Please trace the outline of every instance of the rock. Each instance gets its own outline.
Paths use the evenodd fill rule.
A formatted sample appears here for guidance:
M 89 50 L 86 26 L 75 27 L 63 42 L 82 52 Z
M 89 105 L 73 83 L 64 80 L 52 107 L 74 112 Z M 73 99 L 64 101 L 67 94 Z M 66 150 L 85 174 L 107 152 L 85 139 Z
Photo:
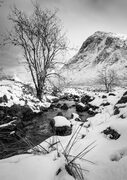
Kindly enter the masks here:
M 109 93 L 109 96 L 117 96 L 113 93 Z
M 108 128 L 101 132 L 103 133 L 111 139 L 116 140 L 120 137 L 120 134 L 115 130 L 110 127 L 108 127 Z
M 102 95 L 102 99 L 104 99 L 108 97 L 106 95 Z
M 82 120 L 79 118 L 75 118 L 75 121 L 79 121 L 78 122 Z
M 75 102 L 79 102 L 80 97 L 77 95 L 73 95 L 73 99 Z
M 60 101 L 59 100 L 56 96 L 56 98 L 52 98 L 52 103 L 56 103 Z
M 43 112 L 48 111 L 48 108 L 43 106 L 42 106 L 41 105 L 40 110 L 41 112 L 45 111 Z M 53 106 L 50 107 L 53 108 Z
M 56 135 L 62 136 L 66 136 L 71 134 L 72 132 L 72 127 L 70 126 L 71 127 L 67 126 L 62 126 L 64 127 L 56 127 L 55 130 Z
M 123 96 L 127 96 L 127 91 L 125 91 L 123 95 Z
M 90 110 L 88 110 L 87 113 L 92 116 L 94 116 L 98 113 L 97 112 Z
M 118 104 L 127 103 L 127 96 L 122 96 L 121 99 L 116 103 Z
M 8 99 L 6 95 L 3 96 L 3 101 L 7 103 L 8 103 Z
M 68 107 L 66 103 L 64 103 L 61 107 L 62 110 L 68 110 Z
M 58 112 L 57 115 L 58 116 L 63 116 L 63 113 L 62 112 Z
M 90 102 L 94 100 L 94 97 L 92 97 L 88 95 L 85 95 L 81 97 L 81 102 L 84 104 L 88 104 L 88 102 Z
M 56 116 L 55 118 L 50 121 L 50 125 L 52 129 L 52 131 L 54 135 L 65 136 L 70 135 L 72 133 L 72 129 L 71 124 L 65 117 L 61 116 Z
M 114 108 L 114 115 L 116 115 L 120 113 L 120 111 L 118 107 L 116 105 Z
M 126 118 L 123 114 L 121 115 L 120 116 L 121 119 L 125 119 Z
M 71 119 L 74 119 L 79 118 L 79 115 L 75 113 L 72 113 L 71 115 Z
M 76 103 L 76 111 L 79 112 L 85 112 L 86 110 L 85 109 L 85 105 L 84 105 L 80 103 Z
M 101 106 L 109 106 L 111 104 L 108 102 L 104 102 L 106 103 L 102 103 Z
M 100 107 L 96 106 L 93 106 L 95 105 L 88 104 L 88 107 L 92 109 L 92 110 L 96 110 Z

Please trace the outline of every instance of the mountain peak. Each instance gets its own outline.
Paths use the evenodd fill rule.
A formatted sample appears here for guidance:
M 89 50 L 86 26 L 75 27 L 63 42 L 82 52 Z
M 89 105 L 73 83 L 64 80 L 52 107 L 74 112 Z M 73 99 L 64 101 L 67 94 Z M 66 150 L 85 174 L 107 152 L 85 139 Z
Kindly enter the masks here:
M 74 74 L 74 72 L 79 75 L 80 73 L 83 79 L 83 76 L 85 80 L 86 76 L 88 76 L 89 77 L 92 72 L 93 72 L 95 68 L 96 70 L 103 66 L 108 65 L 114 67 L 114 66 L 117 67 L 117 71 L 118 69 L 121 70 L 126 69 L 127 65 L 127 35 L 118 34 L 109 32 L 98 31 L 96 32 L 85 40 L 82 45 L 77 54 L 69 60 L 66 66 L 64 66 L 64 68 L 73 72 Z M 88 71 L 89 69 L 89 73 L 86 74 L 88 75 L 85 75 Z M 75 76 L 75 82 L 76 80 L 77 76 L 76 78 Z M 73 79 L 74 79 L 74 77 L 70 78 Z M 80 77 L 78 80 L 78 82 L 80 78 L 81 79 Z
M 109 37 L 118 38 L 123 40 L 127 40 L 127 35 L 125 34 L 121 34 L 109 32 L 101 31 L 96 31 L 93 35 L 95 36 L 99 36 L 104 37 L 102 36 Z

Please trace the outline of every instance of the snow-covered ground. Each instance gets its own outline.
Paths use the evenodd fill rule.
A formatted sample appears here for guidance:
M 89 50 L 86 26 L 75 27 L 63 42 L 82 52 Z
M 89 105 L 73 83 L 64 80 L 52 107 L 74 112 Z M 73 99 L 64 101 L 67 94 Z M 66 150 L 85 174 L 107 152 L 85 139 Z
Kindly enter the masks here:
M 84 123 L 76 121 L 74 120 L 79 116 L 74 113 L 73 119 L 69 120 L 73 125 L 73 131 L 71 135 L 62 137 L 63 136 L 53 136 L 40 144 L 50 152 L 46 155 L 42 154 L 30 154 L 26 155 L 14 156 L 8 159 L 0 160 L 0 180 L 25 180 L 23 179 L 31 180 L 74 180 L 74 177 L 69 175 L 65 168 L 65 164 L 68 164 L 68 162 L 64 155 L 66 151 L 68 152 L 68 156 L 72 158 L 78 155 L 82 152 L 85 152 L 83 157 L 75 159 L 75 163 L 80 164 L 80 166 L 84 175 L 84 179 L 89 180 L 127 180 L 127 175 L 126 171 L 127 167 L 127 110 L 127 103 L 121 104 L 116 104 L 123 95 L 124 91 L 114 92 L 114 95 L 106 94 L 106 98 L 103 99 L 101 93 L 96 94 L 92 93 L 95 98 L 91 103 L 92 105 L 99 106 L 101 110 L 99 113 L 92 117 L 87 119 L 88 121 Z M 105 134 L 104 131 L 110 127 L 116 133 L 112 134 Z M 114 106 L 120 107 L 120 113 L 114 115 Z M 101 107 L 104 101 L 109 102 L 109 105 Z M 68 143 L 71 151 L 67 151 L 67 149 Z M 59 124 L 59 115 L 56 120 Z M 61 124 L 64 125 L 64 117 Z M 75 137 L 75 143 L 71 140 Z M 76 131 L 77 130 L 78 134 L 76 137 Z M 124 114 L 124 118 L 120 115 Z M 116 136 L 117 133 L 120 136 Z M 112 137 L 115 136 L 115 138 Z M 76 179 L 79 180 L 79 178 Z
M 31 93 L 30 92 L 29 87 L 25 84 L 21 82 L 13 80 L 1 80 L 0 83 L 0 97 L 3 98 L 3 96 L 6 96 L 6 100 L 1 100 L 4 102 L 0 102 L 0 106 L 6 106 L 10 107 L 15 104 L 21 105 L 22 106 L 27 105 L 34 111 L 38 112 L 40 109 L 40 107 L 44 107 L 48 108 L 51 104 L 49 101 L 48 103 L 46 98 L 43 99 L 43 102 L 41 102 Z M 55 97 L 49 96 L 51 97 L 46 97 L 50 100 L 54 98 Z

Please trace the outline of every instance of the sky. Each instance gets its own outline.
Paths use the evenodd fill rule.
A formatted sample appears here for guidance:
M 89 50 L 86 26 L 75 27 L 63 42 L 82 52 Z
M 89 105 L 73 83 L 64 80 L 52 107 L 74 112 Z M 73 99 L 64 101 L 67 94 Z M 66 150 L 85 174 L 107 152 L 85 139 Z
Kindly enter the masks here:
M 112 32 L 122 34 L 127 34 L 127 0 L 38 0 L 42 9 L 46 8 L 50 9 L 59 8 L 58 15 L 62 22 L 63 28 L 69 41 L 70 48 L 75 48 L 75 50 L 68 52 L 67 57 L 65 57 L 69 59 L 76 53 L 88 36 L 92 35 L 95 31 L 101 31 Z M 3 67 L 7 72 L 11 74 L 15 73 L 23 79 L 26 79 L 24 67 L 21 62 L 22 61 L 22 57 L 20 49 L 15 49 L 11 47 L 6 47 L 1 49 L 0 50 L 0 67 Z M 31 0 L 0 0 L 0 32 L 1 34 L 11 27 L 11 24 L 8 19 L 8 15 L 10 11 L 11 5 L 12 7 L 14 3 L 20 9 L 24 11 L 28 14 L 32 14 L 32 5 Z

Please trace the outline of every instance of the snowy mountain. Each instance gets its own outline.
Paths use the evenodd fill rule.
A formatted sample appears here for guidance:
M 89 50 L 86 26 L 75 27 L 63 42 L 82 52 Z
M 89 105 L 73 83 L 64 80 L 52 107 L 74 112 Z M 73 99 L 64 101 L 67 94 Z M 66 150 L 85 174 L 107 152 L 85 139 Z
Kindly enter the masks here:
M 69 77 L 69 80 L 73 82 L 75 84 L 84 83 L 91 79 L 95 78 L 97 75 L 98 70 L 100 70 L 104 65 L 108 65 L 113 68 L 120 72 L 126 69 L 127 65 L 127 60 L 126 62 L 127 56 L 127 36 L 123 35 L 113 34 L 115 33 L 109 33 L 98 31 L 86 39 L 83 43 L 77 54 L 69 60 L 67 64 L 62 68 L 62 72 L 63 71 L 65 76 Z

